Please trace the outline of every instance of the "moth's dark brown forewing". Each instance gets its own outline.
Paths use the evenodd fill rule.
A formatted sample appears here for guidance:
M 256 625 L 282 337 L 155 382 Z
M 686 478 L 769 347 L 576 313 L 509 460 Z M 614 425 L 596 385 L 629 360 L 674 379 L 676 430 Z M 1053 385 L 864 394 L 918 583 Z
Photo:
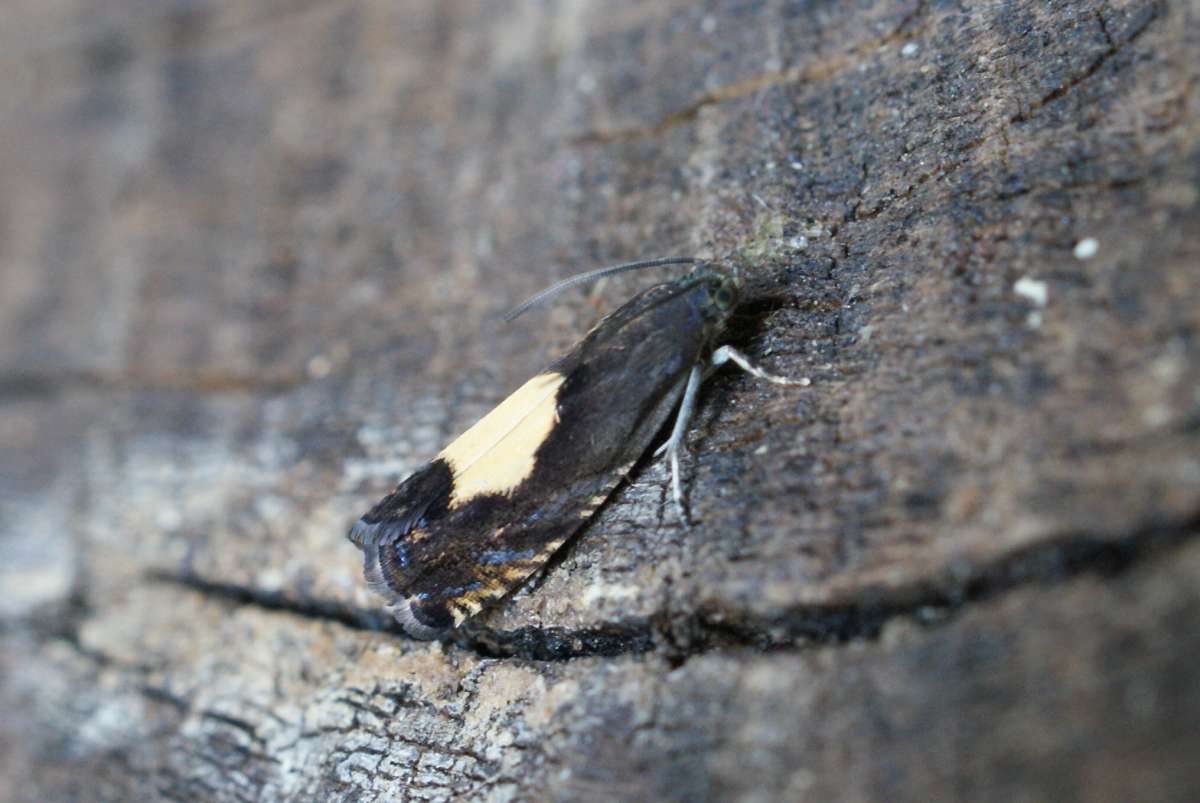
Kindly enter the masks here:
M 541 443 L 504 446 L 534 450 L 533 472 L 507 493 L 481 493 L 452 508 L 446 504 L 453 491 L 453 477 L 444 461 L 435 460 L 399 485 L 356 524 L 350 538 L 363 549 L 367 579 L 394 604 L 396 616 L 412 634 L 426 638 L 457 625 L 482 607 L 515 589 L 588 520 L 645 452 L 680 400 L 690 369 L 702 355 L 722 321 L 715 316 L 706 278 L 691 276 L 647 289 L 600 322 L 582 341 L 548 369 L 565 377 L 557 393 L 557 421 Z

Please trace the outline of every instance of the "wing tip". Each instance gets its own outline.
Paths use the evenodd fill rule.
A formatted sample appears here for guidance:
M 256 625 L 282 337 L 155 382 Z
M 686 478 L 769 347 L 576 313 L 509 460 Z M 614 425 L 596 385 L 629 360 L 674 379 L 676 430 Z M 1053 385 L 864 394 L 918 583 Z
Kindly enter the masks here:
M 378 545 L 383 536 L 381 522 L 369 523 L 361 518 L 351 526 L 347 538 L 359 548 L 364 550 L 370 547 Z
M 431 640 L 445 637 L 454 627 L 432 626 L 423 621 L 414 607 L 414 598 L 404 596 L 396 591 L 388 582 L 384 574 L 380 558 L 380 546 L 369 539 L 364 539 L 361 543 L 355 539 L 355 531 L 362 522 L 360 521 L 351 532 L 351 538 L 363 551 L 364 576 L 370 588 L 385 599 L 385 606 L 408 635 L 418 640 Z M 377 525 L 365 525 L 366 528 L 373 528 Z
M 436 627 L 425 624 L 419 619 L 410 598 L 397 598 L 387 607 L 394 617 L 408 634 L 418 640 L 432 640 L 444 637 L 454 628 Z

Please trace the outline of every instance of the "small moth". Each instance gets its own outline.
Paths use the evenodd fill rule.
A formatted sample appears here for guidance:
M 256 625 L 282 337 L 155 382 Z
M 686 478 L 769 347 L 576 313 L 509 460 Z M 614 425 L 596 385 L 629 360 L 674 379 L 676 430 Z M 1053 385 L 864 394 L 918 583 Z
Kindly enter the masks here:
M 671 464 L 673 501 L 683 517 L 679 456 L 702 378 L 728 360 L 760 378 L 780 384 L 807 384 L 767 374 L 728 345 L 712 350 L 740 299 L 741 282 L 737 271 L 682 257 L 616 265 L 568 279 L 542 292 L 509 314 L 509 320 L 564 288 L 618 272 L 668 264 L 697 264 L 687 276 L 650 287 L 601 320 L 575 347 L 512 394 L 361 517 L 350 530 L 349 539 L 362 551 L 367 582 L 388 600 L 388 607 L 407 632 L 417 638 L 437 638 L 519 586 L 592 516 L 645 453 L 674 411 L 675 417 L 670 437 L 656 454 L 667 453 Z

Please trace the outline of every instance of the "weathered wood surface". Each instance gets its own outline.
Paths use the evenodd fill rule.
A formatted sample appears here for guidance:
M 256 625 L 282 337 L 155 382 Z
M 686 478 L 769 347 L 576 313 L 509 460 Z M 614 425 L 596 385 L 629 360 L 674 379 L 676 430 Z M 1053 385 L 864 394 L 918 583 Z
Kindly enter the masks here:
M 1200 250 L 1200 2 L 823 2 L 469 3 L 87 3 L 11 3 L 0 31 L 0 349 L 0 799 L 290 799 L 1187 800 L 1200 781 Z M 547 575 L 449 645 L 408 641 L 379 615 L 343 531 L 356 515 L 636 287 L 656 279 L 628 276 L 519 325 L 498 327 L 495 314 L 565 273 L 623 259 L 690 252 L 740 255 L 753 264 L 754 295 L 732 338 L 777 371 L 812 377 L 811 388 L 782 391 L 724 372 L 707 387 L 692 439 L 691 530 L 673 521 L 662 467 L 649 461 Z

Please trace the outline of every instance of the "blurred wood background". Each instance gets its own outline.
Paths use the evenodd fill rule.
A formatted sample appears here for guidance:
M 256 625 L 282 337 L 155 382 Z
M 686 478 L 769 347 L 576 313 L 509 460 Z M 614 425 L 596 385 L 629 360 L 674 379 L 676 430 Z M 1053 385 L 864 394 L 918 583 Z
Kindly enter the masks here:
M 53 800 L 1193 800 L 1200 778 L 1200 121 L 1200 1 L 950 3 L 930 0 L 642 2 L 22 1 L 7 4 L 0 35 L 0 712 L 0 800 Z M 543 577 L 447 644 L 409 641 L 380 613 L 344 532 L 354 518 L 633 291 L 665 276 L 624 276 L 505 328 L 497 314 L 559 277 L 615 261 L 684 253 L 735 257 L 749 267 L 750 296 L 729 338 L 775 371 L 813 379 L 808 389 L 776 389 L 724 371 L 706 387 L 689 445 L 691 530 L 674 521 L 663 465 L 650 459 Z

